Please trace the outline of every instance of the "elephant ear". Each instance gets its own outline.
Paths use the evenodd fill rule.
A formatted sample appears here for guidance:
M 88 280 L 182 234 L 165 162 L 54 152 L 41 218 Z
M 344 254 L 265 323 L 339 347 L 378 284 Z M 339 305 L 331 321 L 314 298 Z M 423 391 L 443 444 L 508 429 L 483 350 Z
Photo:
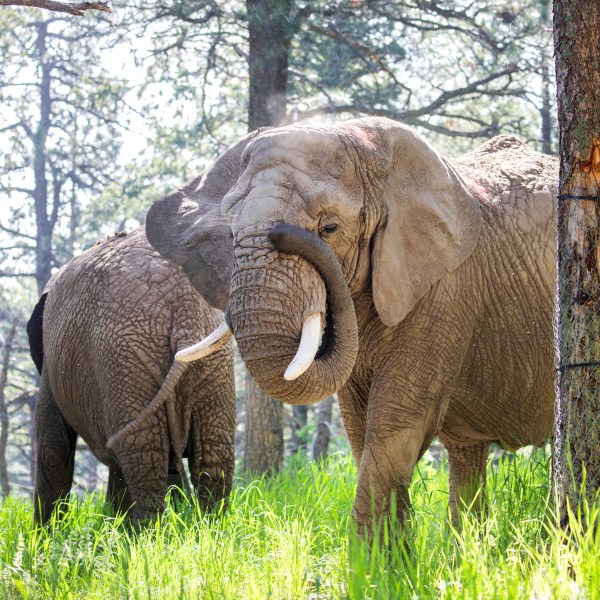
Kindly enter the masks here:
M 236 182 L 241 172 L 241 156 L 246 146 L 262 130 L 255 130 L 223 152 L 205 173 L 184 187 L 154 202 L 146 216 L 146 232 L 149 242 L 161 255 L 182 268 L 195 288 L 213 306 L 224 310 L 228 303 L 233 257 L 233 244 L 229 221 L 221 214 L 221 199 Z
M 457 268 L 472 252 L 479 237 L 481 222 L 479 203 L 451 166 L 423 139 L 414 131 L 396 123 L 383 127 L 383 137 L 390 150 L 389 175 L 382 194 L 384 218 L 372 244 L 372 286 L 375 307 L 382 322 L 390 327 L 400 323 L 430 288 L 446 274 Z

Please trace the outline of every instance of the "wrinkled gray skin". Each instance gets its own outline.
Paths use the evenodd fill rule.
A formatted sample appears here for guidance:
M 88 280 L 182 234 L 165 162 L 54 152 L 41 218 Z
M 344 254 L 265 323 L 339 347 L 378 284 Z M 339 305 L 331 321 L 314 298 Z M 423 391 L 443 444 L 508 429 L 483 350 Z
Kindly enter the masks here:
M 399 518 L 409 501 L 407 489 L 416 463 L 437 434 L 449 452 L 451 506 L 471 501 L 484 484 L 486 458 L 492 441 L 510 449 L 544 442 L 551 434 L 553 419 L 553 355 L 552 314 L 555 261 L 554 195 L 558 169 L 556 159 L 534 152 L 515 137 L 499 136 L 458 160 L 445 160 L 413 130 L 386 119 L 368 118 L 321 128 L 289 127 L 264 131 L 249 143 L 242 157 L 243 173 L 221 204 L 235 242 L 228 316 L 242 356 L 253 377 L 268 393 L 288 403 L 313 403 L 338 390 L 341 412 L 360 474 L 353 513 L 359 525 L 369 530 L 373 521 L 389 513 L 391 496 L 396 495 Z M 180 245 L 180 231 L 189 239 L 218 233 L 215 228 L 179 215 L 158 224 L 151 209 L 147 221 L 148 238 L 167 257 L 186 252 Z M 313 313 L 320 313 L 326 331 L 317 357 L 307 371 L 291 382 L 282 375 L 297 351 L 303 321 Z
M 207 358 L 192 364 L 173 363 L 174 353 L 211 332 L 222 320 L 222 312 L 213 308 L 193 289 L 184 273 L 163 258 L 148 244 L 143 227 L 128 235 L 112 238 L 91 248 L 65 265 L 51 280 L 28 325 L 32 355 L 42 375 L 36 418 L 38 448 L 36 460 L 35 521 L 47 522 L 57 501 L 67 497 L 72 484 L 76 438 L 81 435 L 99 460 L 110 467 L 107 499 L 117 507 L 130 508 L 134 522 L 162 510 L 168 482 L 181 484 L 181 457 L 187 457 L 193 484 L 205 509 L 229 495 L 232 483 L 234 464 L 235 398 L 232 349 L 229 344 Z

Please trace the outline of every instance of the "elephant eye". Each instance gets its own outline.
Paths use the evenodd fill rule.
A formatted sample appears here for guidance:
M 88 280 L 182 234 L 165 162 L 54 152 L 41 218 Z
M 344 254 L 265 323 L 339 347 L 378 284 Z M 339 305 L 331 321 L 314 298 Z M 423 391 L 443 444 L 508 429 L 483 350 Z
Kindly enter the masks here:
M 334 223 L 329 223 L 324 225 L 321 229 L 320 233 L 326 235 L 333 233 L 338 229 L 338 224 Z

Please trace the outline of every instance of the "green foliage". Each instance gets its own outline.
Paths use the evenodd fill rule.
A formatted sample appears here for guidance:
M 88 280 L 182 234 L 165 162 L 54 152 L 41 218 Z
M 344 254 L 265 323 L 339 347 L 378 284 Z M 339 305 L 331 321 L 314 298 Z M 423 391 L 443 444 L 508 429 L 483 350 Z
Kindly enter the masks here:
M 228 509 L 205 515 L 192 502 L 177 509 L 171 504 L 164 515 L 135 534 L 122 519 L 110 517 L 98 495 L 73 500 L 63 522 L 53 521 L 48 530 L 33 529 L 30 502 L 8 498 L 0 508 L 0 584 L 3 598 L 290 598 L 445 598 L 450 599 L 597 598 L 600 584 L 600 547 L 599 506 L 585 508 L 579 516 L 571 514 L 569 535 L 556 527 L 548 491 L 548 459 L 538 452 L 531 458 L 521 456 L 503 457 L 497 465 L 489 464 L 488 515 L 484 522 L 465 512 L 458 528 L 448 522 L 446 464 L 422 461 L 410 489 L 414 505 L 409 534 L 404 537 L 387 529 L 378 534 L 384 543 L 371 546 L 356 536 L 349 515 L 354 495 L 356 470 L 349 459 L 332 456 L 324 466 L 293 464 L 272 480 L 237 481 Z

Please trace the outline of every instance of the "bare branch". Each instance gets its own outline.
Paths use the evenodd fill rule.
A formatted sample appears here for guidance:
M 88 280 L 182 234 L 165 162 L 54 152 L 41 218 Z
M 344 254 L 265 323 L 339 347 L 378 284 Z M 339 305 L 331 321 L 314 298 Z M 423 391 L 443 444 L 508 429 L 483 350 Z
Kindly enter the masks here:
M 25 277 L 30 277 L 34 278 L 36 277 L 36 273 L 15 273 L 7 271 L 1 270 L 0 271 L 0 277 L 16 278 Z
M 409 112 L 404 112 L 385 109 L 377 109 L 370 106 L 355 104 L 346 104 L 334 106 L 329 105 L 303 111 L 299 111 L 294 115 L 299 120 L 305 119 L 324 114 L 329 114 L 349 112 L 350 113 L 385 117 L 399 121 L 412 126 L 424 128 L 428 130 L 448 136 L 470 138 L 486 138 L 493 135 L 489 127 L 473 131 L 465 131 L 452 129 L 431 123 L 423 119 L 421 119 Z M 292 121 L 292 116 L 288 115 L 285 122 L 287 123 Z
M 82 16 L 86 10 L 95 10 L 103 12 L 112 13 L 106 2 L 85 2 L 72 4 L 53 0 L 0 0 L 0 6 L 23 6 L 46 9 L 47 10 L 69 14 L 77 16 Z
M 35 236 L 28 235 L 18 231 L 6 227 L 2 225 L 0 225 L 0 230 L 1 230 L 13 236 L 17 237 L 21 237 L 33 240 L 35 240 Z

